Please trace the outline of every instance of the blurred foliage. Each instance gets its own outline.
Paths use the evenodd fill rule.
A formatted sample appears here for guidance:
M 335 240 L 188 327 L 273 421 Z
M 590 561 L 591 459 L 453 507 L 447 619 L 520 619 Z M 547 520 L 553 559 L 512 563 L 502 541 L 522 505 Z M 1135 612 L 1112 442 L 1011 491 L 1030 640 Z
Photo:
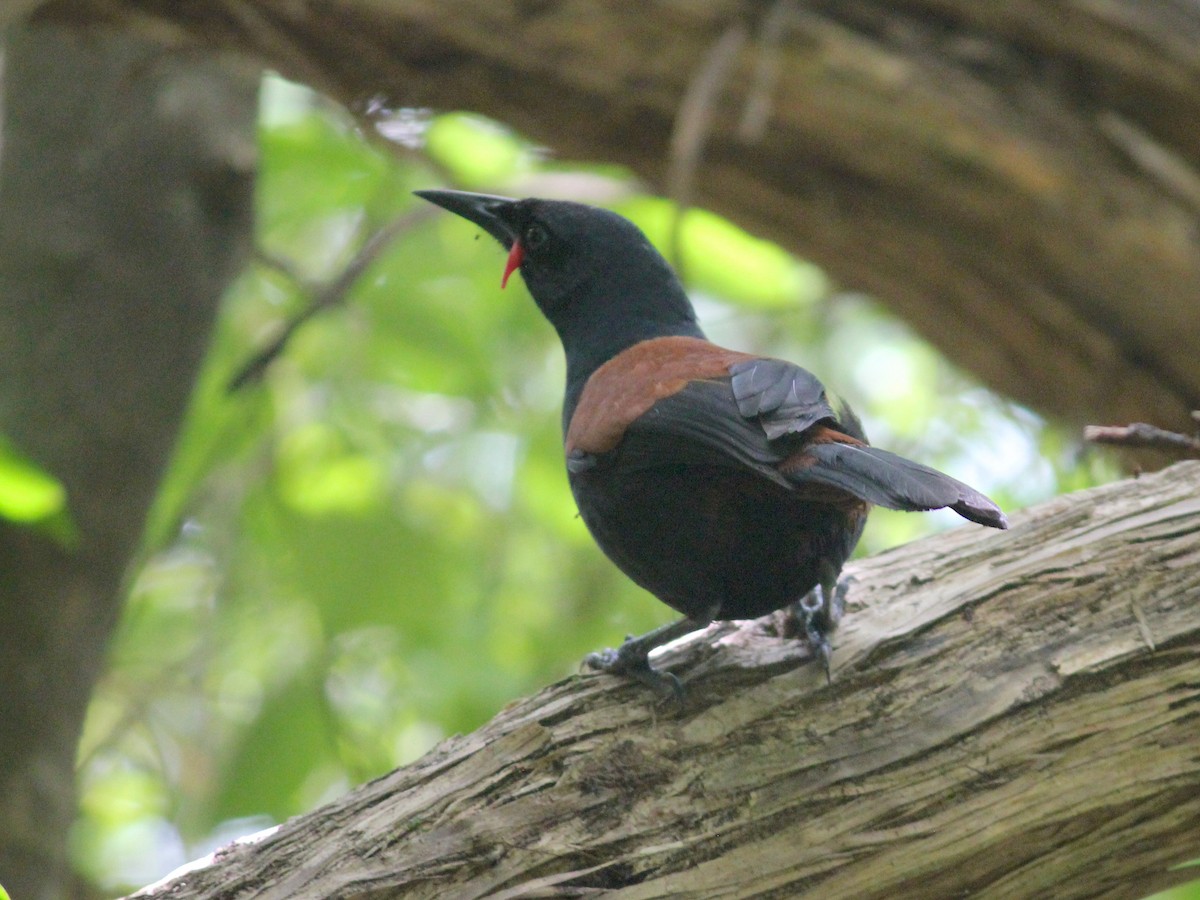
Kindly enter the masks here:
M 80 753 L 82 811 L 72 837 L 77 865 L 105 891 L 140 885 L 238 835 L 282 820 L 422 754 L 444 735 L 472 730 L 513 699 L 576 672 L 583 654 L 670 619 L 670 611 L 628 582 L 603 558 L 576 517 L 562 466 L 559 429 L 562 351 L 517 278 L 501 293 L 502 250 L 467 223 L 431 208 L 383 251 L 338 305 L 302 326 L 260 382 L 230 394 L 228 379 L 331 281 L 376 230 L 422 206 L 410 191 L 443 184 L 505 194 L 539 193 L 545 184 L 579 199 L 600 198 L 637 222 L 682 266 L 710 335 L 720 342 L 794 359 L 812 369 L 859 410 L 874 442 L 944 469 L 990 493 L 1009 510 L 1116 475 L 1112 466 L 1030 412 L 985 391 L 868 298 L 833 292 L 822 272 L 706 211 L 689 211 L 675 231 L 676 209 L 607 167 L 564 166 L 498 125 L 468 115 L 376 110 L 370 140 L 349 117 L 296 87 L 271 78 L 264 89 L 258 228 L 263 261 L 247 271 L 230 295 L 174 464 L 157 504 L 105 680 L 95 695 Z M 859 552 L 870 553 L 959 521 L 953 516 L 875 512 Z
M 77 539 L 77 528 L 67 509 L 66 491 L 61 482 L 18 451 L 9 440 L 0 433 L 0 518 L 21 526 L 39 530 L 66 546 L 72 546 Z
M 65 490 L 60 482 L 18 452 L 9 441 L 0 434 L 0 517 L 14 522 L 29 523 L 41 521 L 63 510 L 66 504 Z
M 1200 900 L 1200 879 L 1184 883 L 1149 896 L 1144 900 Z M 1185 866 L 1175 866 L 1174 869 L 1180 869 Z M 1194 861 L 1189 865 L 1195 865 Z

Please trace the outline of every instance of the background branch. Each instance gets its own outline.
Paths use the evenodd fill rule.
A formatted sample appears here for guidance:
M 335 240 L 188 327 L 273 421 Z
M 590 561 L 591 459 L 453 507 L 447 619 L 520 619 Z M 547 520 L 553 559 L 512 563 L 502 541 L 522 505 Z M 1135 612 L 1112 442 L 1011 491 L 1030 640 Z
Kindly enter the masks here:
M 277 336 L 239 368 L 229 382 L 228 391 L 234 392 L 259 379 L 271 363 L 283 353 L 292 337 L 301 326 L 322 311 L 343 302 L 353 286 L 374 261 L 399 237 L 431 217 L 432 210 L 415 208 L 375 231 L 365 240 L 361 248 L 336 277 L 324 285 L 310 287 L 312 298 L 308 306 L 286 322 Z M 267 257 L 260 252 L 259 259 L 279 271 L 302 288 L 306 285 L 290 262 Z
M 1000 7 L 963 0 L 803 4 L 802 11 L 746 0 L 661 6 L 651 16 L 636 5 L 597 5 L 582 28 L 571 4 L 446 0 L 440 4 L 344 2 L 298 6 L 287 0 L 195 0 L 184 7 L 148 0 L 53 0 L 40 14 L 79 22 L 84 17 L 211 46 L 235 47 L 361 111 L 377 106 L 472 110 L 505 122 L 564 157 L 602 160 L 627 166 L 662 194 L 670 191 L 673 140 L 700 61 L 727 44 L 722 35 L 761 35 L 728 58 L 723 90 L 712 93 L 690 200 L 819 263 L 847 288 L 876 295 L 957 363 L 998 390 L 1068 423 L 1152 421 L 1182 431 L 1200 401 L 1200 369 L 1193 361 L 1200 334 L 1195 298 L 1200 279 L 1200 132 L 1186 124 L 1200 120 L 1200 7 L 1180 4 L 1040 2 Z M 751 107 L 757 124 L 749 133 L 740 124 Z M 1151 299 L 1153 315 L 1131 315 Z
M 1177 457 L 1200 457 L 1200 437 L 1186 435 L 1168 431 L 1146 423 L 1134 423 L 1127 426 L 1087 426 L 1084 431 L 1085 439 L 1094 443 L 1114 445 L 1129 448 L 1149 448 L 1163 451 Z M 1200 415 L 1193 411 L 1193 417 Z

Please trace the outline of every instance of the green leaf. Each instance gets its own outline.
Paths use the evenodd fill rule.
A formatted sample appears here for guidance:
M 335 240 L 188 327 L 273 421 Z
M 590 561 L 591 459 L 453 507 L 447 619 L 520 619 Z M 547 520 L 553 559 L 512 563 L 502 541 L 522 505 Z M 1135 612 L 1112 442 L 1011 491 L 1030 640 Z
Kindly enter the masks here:
M 60 482 L 17 451 L 10 442 L 0 436 L 0 517 L 20 523 L 33 523 L 43 521 L 66 509 L 66 490 Z

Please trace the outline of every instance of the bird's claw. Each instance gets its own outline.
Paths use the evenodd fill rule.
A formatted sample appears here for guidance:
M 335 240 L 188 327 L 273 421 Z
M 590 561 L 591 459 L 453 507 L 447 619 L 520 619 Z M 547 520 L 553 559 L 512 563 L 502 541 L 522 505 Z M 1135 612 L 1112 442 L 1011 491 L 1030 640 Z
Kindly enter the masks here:
M 814 625 L 815 619 L 806 616 L 805 629 L 806 640 L 814 656 L 820 659 L 825 672 L 827 684 L 832 684 L 832 648 L 826 632 Z
M 829 636 L 836 628 L 844 612 L 845 600 L 852 579 L 848 577 L 837 581 L 831 580 L 815 585 L 809 593 L 795 602 L 792 612 L 803 628 L 805 638 L 814 656 L 822 661 L 828 684 L 832 682 L 832 649 Z
M 684 686 L 673 673 L 660 671 L 651 666 L 647 655 L 640 650 L 634 637 L 628 637 L 620 649 L 609 648 L 588 654 L 583 662 L 588 669 L 631 678 L 650 688 L 663 699 L 672 698 L 682 710 L 685 698 Z
M 590 653 L 584 658 L 583 663 L 585 667 L 593 670 L 607 672 L 613 672 L 618 663 L 618 651 L 611 648 L 605 648 L 604 650 Z

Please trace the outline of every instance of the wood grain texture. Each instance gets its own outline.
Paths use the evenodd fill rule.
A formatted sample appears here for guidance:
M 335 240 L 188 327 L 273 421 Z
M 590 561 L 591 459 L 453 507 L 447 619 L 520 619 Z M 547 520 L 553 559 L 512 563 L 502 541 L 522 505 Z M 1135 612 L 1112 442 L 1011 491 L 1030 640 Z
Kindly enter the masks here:
M 150 890 L 151 897 L 476 897 L 585 896 L 605 890 L 620 898 L 813 897 L 1134 897 L 1189 877 L 1167 868 L 1199 855 L 1200 819 L 1200 463 L 1182 463 L 1155 475 L 1061 498 L 1014 517 L 1008 533 L 962 527 L 855 564 L 848 616 L 836 638 L 832 687 L 798 643 L 777 637 L 773 619 L 716 625 L 666 649 L 658 660 L 683 675 L 690 697 L 681 716 L 654 710 L 643 688 L 606 676 L 576 676 L 509 707 L 477 732 L 445 741 L 425 757 L 251 843 L 222 851 L 210 865 Z
M 580 0 L 349 0 L 297 3 L 287 0 L 195 0 L 183 5 L 153 0 L 56 0 L 43 6 L 44 16 L 110 21 L 176 46 L 204 43 L 241 49 L 355 108 L 412 106 L 474 110 L 511 124 L 561 156 L 624 163 L 659 191 L 693 169 L 692 199 L 826 267 L 845 288 L 870 292 L 897 311 L 957 363 L 1037 410 L 1077 423 L 1148 421 L 1177 431 L 1189 428 L 1188 411 L 1200 406 L 1200 314 L 1200 129 L 1200 7 L 1179 2 L 1042 0 L 992 5 L 954 0 L 769 2 L 738 0 L 593 3 Z M 689 110 L 704 96 L 701 129 Z M 672 159 L 672 148 L 687 145 L 689 157 Z

